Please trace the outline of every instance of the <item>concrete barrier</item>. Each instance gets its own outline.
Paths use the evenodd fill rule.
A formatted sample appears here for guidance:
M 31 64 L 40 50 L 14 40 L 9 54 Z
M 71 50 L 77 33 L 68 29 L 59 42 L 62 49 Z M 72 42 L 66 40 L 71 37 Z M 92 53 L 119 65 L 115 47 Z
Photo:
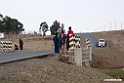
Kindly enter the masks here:
M 81 66 L 82 66 L 82 49 L 80 48 L 76 48 L 78 49 L 74 49 L 75 62 L 76 65 Z
M 76 49 L 69 51 L 69 54 L 72 62 L 73 62 L 77 65 L 79 66 L 92 67 L 92 48 L 91 47 L 88 49 L 76 48 Z
M 91 47 L 88 49 L 83 49 L 82 52 L 82 64 L 83 66 L 92 67 L 92 48 Z

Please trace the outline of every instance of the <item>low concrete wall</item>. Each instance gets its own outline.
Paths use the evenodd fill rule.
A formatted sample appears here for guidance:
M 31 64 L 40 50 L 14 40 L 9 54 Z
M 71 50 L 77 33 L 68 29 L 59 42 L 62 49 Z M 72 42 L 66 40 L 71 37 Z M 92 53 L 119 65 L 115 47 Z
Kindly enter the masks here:
M 92 67 L 92 48 L 91 47 L 88 49 L 77 48 L 75 49 L 70 51 L 70 53 L 69 53 L 71 58 L 71 62 L 72 60 L 76 65 L 81 66 Z
M 77 64 L 75 65 L 82 66 L 82 49 L 80 48 L 76 48 L 78 49 L 74 49 L 75 62 Z

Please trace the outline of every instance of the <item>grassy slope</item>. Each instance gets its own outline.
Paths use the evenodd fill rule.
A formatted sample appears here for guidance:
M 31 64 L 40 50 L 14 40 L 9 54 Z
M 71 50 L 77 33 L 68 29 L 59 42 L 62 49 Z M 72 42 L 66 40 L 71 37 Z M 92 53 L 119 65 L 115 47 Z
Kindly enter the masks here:
M 98 38 L 103 38 L 107 41 L 108 45 L 107 47 L 103 48 L 97 48 L 93 50 L 94 55 L 93 53 L 93 55 L 94 67 L 101 68 L 103 68 L 99 70 L 107 74 L 116 78 L 120 77 L 121 78 L 124 80 L 124 71 L 120 70 L 123 68 L 124 68 L 124 41 L 123 43 L 124 39 L 124 35 L 123 32 L 119 31 L 109 31 L 107 32 L 97 32 L 91 33 L 95 38 L 100 39 Z

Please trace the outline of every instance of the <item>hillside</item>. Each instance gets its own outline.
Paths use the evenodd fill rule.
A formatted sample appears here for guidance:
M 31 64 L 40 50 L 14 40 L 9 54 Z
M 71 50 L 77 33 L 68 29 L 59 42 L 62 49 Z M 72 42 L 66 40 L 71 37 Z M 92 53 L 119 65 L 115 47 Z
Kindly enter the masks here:
M 124 60 L 123 62 L 124 58 L 124 41 L 123 43 L 124 39 L 124 35 L 122 31 L 105 31 L 107 32 L 103 31 L 105 32 L 97 32 L 91 33 L 96 39 L 103 38 L 107 41 L 108 45 L 107 47 L 103 48 L 98 48 L 94 49 L 93 53 L 94 57 L 93 56 L 94 61 L 93 59 L 94 63 L 94 67 L 107 68 L 123 68 L 124 66 Z

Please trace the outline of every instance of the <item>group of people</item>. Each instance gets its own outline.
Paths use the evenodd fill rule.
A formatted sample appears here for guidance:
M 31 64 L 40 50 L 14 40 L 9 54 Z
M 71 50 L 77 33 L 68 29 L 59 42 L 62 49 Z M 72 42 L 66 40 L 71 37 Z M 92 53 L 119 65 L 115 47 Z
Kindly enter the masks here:
M 70 35 L 74 35 L 73 31 L 71 30 L 71 26 L 68 27 L 69 30 L 67 31 L 67 35 L 65 29 L 64 28 L 64 24 L 62 23 L 60 28 L 55 32 L 55 35 L 53 39 L 55 47 L 55 53 L 60 53 L 60 49 L 63 53 L 64 52 L 69 49 L 69 39 Z M 19 50 L 20 47 L 20 50 L 23 50 L 23 42 L 21 38 L 19 40 L 19 49 L 18 47 L 15 43 L 15 50 Z
M 67 50 L 68 50 L 69 46 L 69 39 L 70 35 L 74 35 L 73 31 L 71 30 L 71 26 L 69 26 L 69 30 L 67 31 L 67 35 L 65 29 L 64 28 L 64 24 L 62 23 L 60 28 L 55 32 L 55 35 L 53 39 L 55 47 L 55 53 L 59 53 L 61 49 L 62 53 L 63 52 Z
M 23 50 L 23 41 L 20 37 L 19 40 L 19 48 L 18 45 L 15 44 L 15 50 L 19 50 L 20 47 L 20 50 Z

